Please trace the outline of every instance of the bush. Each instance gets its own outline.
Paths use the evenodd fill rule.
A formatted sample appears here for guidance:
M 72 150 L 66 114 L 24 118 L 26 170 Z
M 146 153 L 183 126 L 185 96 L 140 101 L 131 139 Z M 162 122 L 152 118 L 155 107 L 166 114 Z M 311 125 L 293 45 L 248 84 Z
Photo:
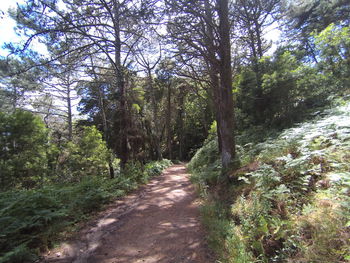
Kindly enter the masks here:
M 196 183 L 203 191 L 202 192 L 206 189 L 208 185 L 212 185 L 216 183 L 221 172 L 221 162 L 219 156 L 217 139 L 214 136 L 214 139 L 207 141 L 203 147 L 199 149 L 190 162 L 187 166 L 189 170 L 192 174 L 191 178 L 192 182 Z
M 211 249 L 216 252 L 219 262 L 236 263 L 248 263 L 253 262 L 253 258 L 251 254 L 242 241 L 244 240 L 242 232 L 239 227 L 235 226 L 227 217 L 227 211 L 222 204 L 213 202 L 206 202 L 201 208 L 202 221 L 206 228 L 208 232 L 208 243 Z
M 173 163 L 169 160 L 165 159 L 162 159 L 164 160 L 151 162 L 146 164 L 144 168 L 144 174 L 148 177 L 155 176 L 161 174 L 163 170 L 171 165 Z
M 48 134 L 44 124 L 39 117 L 34 116 L 32 113 L 20 110 L 18 110 L 11 114 L 0 113 L 0 168 L 1 172 L 0 183 L 0 189 L 18 188 L 20 187 L 31 188 L 44 182 L 44 178 L 47 174 L 47 164 Z
M 79 181 L 88 176 L 108 176 L 109 172 L 108 167 L 108 161 L 110 154 L 105 142 L 102 138 L 102 134 L 97 130 L 95 126 L 84 127 L 79 137 L 75 142 L 68 142 L 61 150 L 59 154 L 59 161 L 57 164 L 56 176 L 58 176 L 58 181 L 63 182 L 70 182 Z

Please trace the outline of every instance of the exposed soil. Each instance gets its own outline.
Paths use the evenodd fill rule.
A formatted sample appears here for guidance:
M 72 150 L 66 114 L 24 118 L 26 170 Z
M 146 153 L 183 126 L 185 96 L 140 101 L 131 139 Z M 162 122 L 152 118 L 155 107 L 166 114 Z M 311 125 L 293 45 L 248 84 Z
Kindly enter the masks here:
M 151 263 L 155 262 L 162 263 L 209 263 L 214 262 L 206 245 L 204 232 L 200 225 L 198 205 L 193 187 L 189 181 L 184 165 L 174 165 L 166 170 L 162 175 L 155 178 L 148 184 L 129 196 L 117 201 L 83 229 L 75 240 L 61 245 L 58 249 L 49 253 L 43 262 L 57 262 L 64 263 L 68 262 L 81 263 L 99 262 L 106 263 L 135 263 L 142 262 Z

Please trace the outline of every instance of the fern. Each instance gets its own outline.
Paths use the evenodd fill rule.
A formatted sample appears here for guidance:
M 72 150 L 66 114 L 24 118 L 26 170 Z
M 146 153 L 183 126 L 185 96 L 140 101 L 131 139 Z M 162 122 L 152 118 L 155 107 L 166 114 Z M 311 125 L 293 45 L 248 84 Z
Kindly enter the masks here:
M 38 190 L 16 191 L 0 193 L 0 262 L 32 262 L 36 257 L 37 252 L 44 250 L 52 244 L 66 228 L 83 219 L 88 217 L 91 213 L 100 209 L 114 198 L 119 197 L 131 190 L 137 188 L 139 177 L 131 177 L 127 174 L 123 174 L 112 180 L 96 177 L 84 178 L 80 183 L 51 185 Z M 158 174 L 172 162 L 165 160 L 146 165 L 145 172 L 147 178 Z M 141 168 L 138 173 L 143 174 Z

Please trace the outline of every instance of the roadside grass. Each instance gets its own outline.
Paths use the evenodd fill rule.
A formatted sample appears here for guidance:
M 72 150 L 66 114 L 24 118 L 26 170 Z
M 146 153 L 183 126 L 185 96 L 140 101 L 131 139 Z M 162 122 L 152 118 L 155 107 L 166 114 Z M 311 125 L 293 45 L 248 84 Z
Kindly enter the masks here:
M 102 178 L 97 176 L 93 177 L 84 178 L 81 182 L 72 184 L 55 184 L 46 186 L 40 189 L 30 190 L 11 191 L 0 193 L 0 263 L 11 262 L 15 263 L 22 262 L 32 262 L 38 259 L 38 255 L 42 252 L 53 246 L 59 240 L 65 237 L 69 232 L 74 231 L 74 227 L 80 222 L 87 219 L 93 214 L 115 199 L 123 196 L 135 189 L 141 184 L 146 183 L 150 177 L 158 175 L 166 168 L 171 165 L 171 161 L 167 160 L 160 161 L 149 163 L 143 167 L 139 164 L 129 164 L 123 174 L 119 174 L 115 179 Z

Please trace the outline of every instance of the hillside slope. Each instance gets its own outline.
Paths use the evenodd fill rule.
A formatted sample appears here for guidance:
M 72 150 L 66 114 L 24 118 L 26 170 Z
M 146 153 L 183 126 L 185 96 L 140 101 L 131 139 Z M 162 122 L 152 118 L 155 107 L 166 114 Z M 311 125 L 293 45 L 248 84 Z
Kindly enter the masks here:
M 239 182 L 226 188 L 225 200 L 228 204 L 217 199 L 218 191 L 224 191 L 216 183 L 220 167 L 215 151 L 216 145 L 215 141 L 209 141 L 195 156 L 189 165 L 193 175 L 192 180 L 197 183 L 206 202 L 202 210 L 203 219 L 210 233 L 209 240 L 213 248 L 217 251 L 219 259 L 225 262 L 350 262 L 350 216 L 350 153 L 350 102 L 342 102 L 331 109 L 315 113 L 315 118 L 280 133 L 277 137 L 268 139 L 261 143 L 251 143 L 238 147 L 241 168 L 232 172 L 230 176 L 238 178 Z

